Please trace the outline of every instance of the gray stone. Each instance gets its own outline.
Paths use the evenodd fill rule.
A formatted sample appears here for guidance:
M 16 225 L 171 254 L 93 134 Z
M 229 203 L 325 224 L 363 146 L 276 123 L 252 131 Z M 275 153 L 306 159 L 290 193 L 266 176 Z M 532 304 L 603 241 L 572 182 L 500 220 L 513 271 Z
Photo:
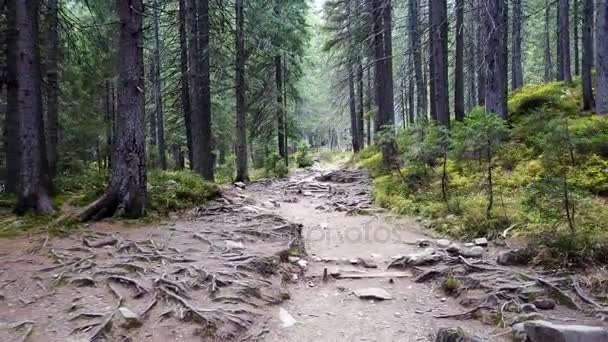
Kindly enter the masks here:
M 467 335 L 464 330 L 458 327 L 459 328 L 440 328 L 436 335 L 435 342 L 464 342 L 469 339 Z
M 284 308 L 280 308 L 279 311 L 279 320 L 281 321 L 282 325 L 283 328 L 287 328 L 291 327 L 297 323 L 297 322 L 293 316 L 286 310 Z
M 431 244 L 431 242 L 429 240 L 425 239 L 418 239 L 416 242 L 416 244 L 418 247 L 425 248 L 430 246 Z
M 246 184 L 242 182 L 237 182 L 233 184 L 238 188 L 243 189 L 247 188 L 246 187 Z
M 476 246 L 466 250 L 461 250 L 459 254 L 463 256 L 463 257 L 472 258 L 481 258 L 483 255 L 484 251 L 483 247 L 477 246 Z
M 359 264 L 365 268 L 374 269 L 374 268 L 378 268 L 378 266 L 374 260 L 367 258 L 359 258 Z
M 538 312 L 537 311 L 537 309 L 535 305 L 527 303 L 523 304 L 520 304 L 518 308 L 519 312 L 526 313 Z
M 451 245 L 446 248 L 446 250 L 448 253 L 455 254 L 459 254 L 461 250 L 462 249 L 460 245 L 456 243 L 452 243 Z
M 305 270 L 308 266 L 308 262 L 306 260 L 302 260 L 302 259 L 297 262 L 297 263 L 299 267 Z
M 535 307 L 541 310 L 552 310 L 556 307 L 556 303 L 553 299 L 547 298 L 539 298 L 533 301 L 533 303 Z
M 468 242 L 470 243 L 465 243 L 464 246 L 468 248 L 474 247 L 475 245 L 474 243 Z
M 485 238 L 479 238 L 474 240 L 475 245 L 484 247 L 488 245 L 488 240 Z
M 372 287 L 368 288 L 364 288 L 355 290 L 354 293 L 356 296 L 362 299 L 383 300 L 391 300 L 392 296 L 385 290 L 381 288 L 375 288 Z
M 526 337 L 525 328 L 524 323 L 518 323 L 512 326 L 512 336 L 513 340 L 517 342 L 521 342 L 525 341 Z
M 407 264 L 413 266 L 418 266 L 432 264 L 436 263 L 442 260 L 442 256 L 436 253 L 434 249 L 426 249 L 425 251 L 417 253 L 409 254 L 404 257 Z
M 544 321 L 529 321 L 524 323 L 524 330 L 526 335 L 527 341 L 532 342 L 604 342 L 608 341 L 608 328 L 602 327 L 575 325 L 560 325 L 554 324 Z
M 444 248 L 444 249 L 450 246 L 451 245 L 451 241 L 446 239 L 440 239 L 436 241 L 437 246 L 440 248 Z
M 527 314 L 523 314 L 515 316 L 512 323 L 514 325 L 522 323 L 529 321 L 533 321 L 544 320 L 545 318 L 544 316 L 538 313 L 525 313 Z
M 138 315 L 129 309 L 125 307 L 120 307 L 118 310 L 119 326 L 126 328 L 133 328 L 138 327 L 142 325 L 139 315 Z
M 523 254 L 521 250 L 509 250 L 507 251 L 503 251 L 498 254 L 497 259 L 497 264 L 505 266 L 524 265 L 529 261 Z

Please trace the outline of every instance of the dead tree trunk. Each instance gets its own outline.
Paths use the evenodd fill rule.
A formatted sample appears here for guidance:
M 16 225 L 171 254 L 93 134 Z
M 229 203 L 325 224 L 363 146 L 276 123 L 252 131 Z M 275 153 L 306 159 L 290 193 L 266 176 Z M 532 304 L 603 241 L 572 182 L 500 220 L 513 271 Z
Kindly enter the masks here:
M 15 211 L 20 215 L 29 211 L 49 213 L 54 211 L 49 196 L 49 187 L 50 181 L 46 156 L 42 108 L 41 76 L 38 31 L 38 0 L 10 0 L 9 8 L 14 16 L 13 24 L 16 24 L 12 33 L 16 34 L 16 58 L 17 110 L 19 121 L 18 132 L 19 140 L 18 147 L 20 151 L 19 160 L 18 202 Z
M 114 215 L 135 218 L 143 216 L 145 212 L 147 179 L 146 170 L 144 133 L 145 129 L 144 116 L 144 81 L 142 25 L 143 5 L 142 0 L 115 0 L 120 22 L 119 60 L 118 101 L 118 106 L 116 122 L 116 138 L 113 147 L 113 162 L 110 183 L 106 192 L 103 196 L 84 210 L 79 217 L 84 221 L 100 219 Z
M 583 104 L 583 110 L 588 111 L 594 109 L 594 101 L 592 79 L 592 73 L 594 54 L 593 32 L 594 12 L 594 0 L 584 0 L 583 9 L 582 38 L 582 82 Z
M 246 89 L 245 78 L 245 67 L 246 59 L 244 27 L 244 15 L 243 0 L 235 0 L 236 24 L 236 68 L 235 72 L 236 78 L 236 153 L 237 169 L 236 182 L 245 182 L 249 181 L 248 170 L 247 137 L 246 112 L 245 93 Z

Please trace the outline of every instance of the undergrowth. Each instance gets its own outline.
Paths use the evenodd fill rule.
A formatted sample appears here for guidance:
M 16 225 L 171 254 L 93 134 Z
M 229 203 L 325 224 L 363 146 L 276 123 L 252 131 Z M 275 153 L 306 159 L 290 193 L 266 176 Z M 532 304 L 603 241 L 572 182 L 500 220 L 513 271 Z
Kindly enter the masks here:
M 375 147 L 366 148 L 351 159 L 350 166 L 368 169 L 373 178 L 373 197 L 378 204 L 401 214 L 416 216 L 430 227 L 452 237 L 467 239 L 480 237 L 495 238 L 507 230 L 526 240 L 533 249 L 539 251 L 540 263 L 584 263 L 589 261 L 608 262 L 608 154 L 608 118 L 578 111 L 581 105 L 580 86 L 555 82 L 536 86 L 528 86 L 515 93 L 509 101 L 510 119 L 506 124 L 495 115 L 478 108 L 468 115 L 464 123 L 455 123 L 446 142 L 439 127 L 426 123 L 401 131 L 397 139 L 401 166 L 399 170 L 387 170 L 383 167 L 381 151 Z

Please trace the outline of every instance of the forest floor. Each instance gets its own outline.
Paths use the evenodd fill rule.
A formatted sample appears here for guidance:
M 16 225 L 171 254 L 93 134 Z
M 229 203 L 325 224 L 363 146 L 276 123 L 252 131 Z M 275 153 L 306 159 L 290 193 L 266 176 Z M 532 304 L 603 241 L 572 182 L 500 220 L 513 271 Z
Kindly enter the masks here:
M 541 298 L 556 298 L 559 304 L 554 310 L 531 314 L 558 323 L 601 324 L 593 315 L 599 309 L 577 284 L 574 273 L 548 273 L 528 268 L 500 267 L 494 262 L 498 247 L 485 247 L 481 257 L 470 258 L 446 252 L 447 246 L 412 220 L 387 213 L 373 205 L 370 198 L 370 181 L 365 171 L 329 171 L 337 169 L 335 164 L 292 175 L 289 179 L 255 182 L 243 189 L 231 186 L 223 190 L 223 198 L 158 225 L 134 228 L 105 222 L 93 224 L 65 238 L 50 238 L 44 235 L 0 241 L 0 341 L 146 341 L 255 340 L 278 341 L 429 341 L 439 327 L 461 327 L 467 332 L 492 341 L 509 340 L 512 320 L 530 319 L 526 302 Z

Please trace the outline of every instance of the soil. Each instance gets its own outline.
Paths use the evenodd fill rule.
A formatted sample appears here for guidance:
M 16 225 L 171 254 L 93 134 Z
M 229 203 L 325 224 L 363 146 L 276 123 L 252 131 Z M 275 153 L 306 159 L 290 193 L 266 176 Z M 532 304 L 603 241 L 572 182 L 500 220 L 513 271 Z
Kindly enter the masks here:
M 369 177 L 362 171 L 329 172 L 319 168 L 294 174 L 288 179 L 252 183 L 243 189 L 230 185 L 216 202 L 180 215 L 166 223 L 136 228 L 108 222 L 96 223 L 68 237 L 51 239 L 44 235 L 0 241 L 0 341 L 227 341 L 248 340 L 271 341 L 430 341 L 438 328 L 459 326 L 472 335 L 491 341 L 510 341 L 509 323 L 518 313 L 523 291 L 538 290 L 538 295 L 566 295 L 559 302 L 579 306 L 576 310 L 563 305 L 541 314 L 548 320 L 562 323 L 603 324 L 592 316 L 595 310 L 562 281 L 564 274 L 548 274 L 526 268 L 500 268 L 492 261 L 498 249 L 488 246 L 481 261 L 455 257 L 438 250 L 443 260 L 435 264 L 387 269 L 391 262 L 401 256 L 424 251 L 418 244 L 422 238 L 434 242 L 435 237 L 412 219 L 396 216 L 377 208 L 371 203 Z M 354 293 L 365 288 L 381 288 L 392 297 L 388 300 L 358 298 Z M 448 296 L 443 286 L 447 277 L 457 277 L 463 284 Z M 422 281 L 417 277 L 429 270 L 445 270 Z M 478 305 L 462 307 L 462 300 L 478 296 Z M 295 324 L 284 324 L 285 311 L 295 319 Z M 135 318 L 124 317 L 117 308 L 127 308 Z M 496 297 L 498 301 L 490 308 L 487 299 Z M 545 279 L 550 285 L 537 287 Z M 466 312 L 470 314 L 437 318 Z

